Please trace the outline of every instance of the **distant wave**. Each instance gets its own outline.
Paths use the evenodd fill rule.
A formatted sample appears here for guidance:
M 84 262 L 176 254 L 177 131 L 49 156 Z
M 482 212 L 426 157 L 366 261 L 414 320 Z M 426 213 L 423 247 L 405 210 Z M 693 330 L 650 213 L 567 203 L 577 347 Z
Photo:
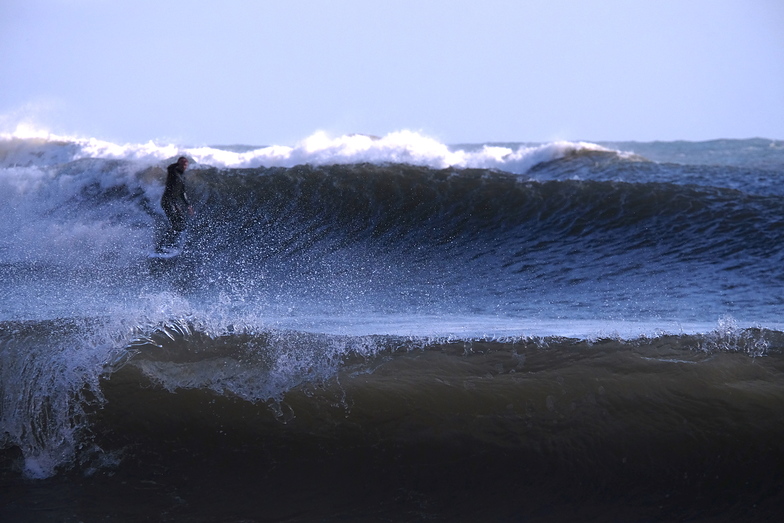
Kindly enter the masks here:
M 93 138 L 86 139 L 51 135 L 26 137 L 9 134 L 0 135 L 0 167 L 54 166 L 86 158 L 128 160 L 153 164 L 184 154 L 191 157 L 197 165 L 224 168 L 287 167 L 303 164 L 318 165 L 365 163 L 400 163 L 437 168 L 447 167 L 497 169 L 520 174 L 537 164 L 557 159 L 581 151 L 610 151 L 598 145 L 585 142 L 556 142 L 540 145 L 527 145 L 508 146 L 486 145 L 471 149 L 450 147 L 433 139 L 411 131 L 399 131 L 380 137 L 355 134 L 331 138 L 324 133 L 316 133 L 294 146 L 206 146 L 194 147 L 156 144 L 152 142 L 141 144 L 117 144 Z

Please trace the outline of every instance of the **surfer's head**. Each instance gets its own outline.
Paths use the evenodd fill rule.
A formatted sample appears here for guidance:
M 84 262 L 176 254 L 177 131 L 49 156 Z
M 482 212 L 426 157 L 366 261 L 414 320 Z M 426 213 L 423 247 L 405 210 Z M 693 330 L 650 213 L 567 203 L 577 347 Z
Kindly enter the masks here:
M 189 161 L 187 157 L 183 156 L 179 157 L 177 162 L 179 167 L 184 170 L 188 167 Z

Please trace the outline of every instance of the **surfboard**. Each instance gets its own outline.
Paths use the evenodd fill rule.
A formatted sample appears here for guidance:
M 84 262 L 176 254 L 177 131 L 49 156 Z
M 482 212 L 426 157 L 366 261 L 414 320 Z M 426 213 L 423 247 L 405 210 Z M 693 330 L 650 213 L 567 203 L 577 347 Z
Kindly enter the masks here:
M 155 259 L 172 259 L 180 255 L 183 249 L 176 247 L 170 248 L 165 248 L 158 251 L 154 251 L 148 254 L 148 258 Z
M 184 231 L 176 237 L 174 244 L 167 244 L 163 245 L 159 244 L 153 251 L 148 254 L 148 258 L 153 259 L 174 259 L 182 253 L 185 243 L 185 233 Z

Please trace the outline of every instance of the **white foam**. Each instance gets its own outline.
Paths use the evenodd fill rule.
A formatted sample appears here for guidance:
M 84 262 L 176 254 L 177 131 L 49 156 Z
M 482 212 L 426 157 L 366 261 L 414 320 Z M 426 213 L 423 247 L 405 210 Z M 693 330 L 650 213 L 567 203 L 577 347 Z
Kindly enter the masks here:
M 408 130 L 393 132 L 381 137 L 373 137 L 359 134 L 331 137 L 323 132 L 317 132 L 293 146 L 275 145 L 239 152 L 213 147 L 182 147 L 172 144 L 157 144 L 151 141 L 143 144 L 117 144 L 93 138 L 80 138 L 41 134 L 31 135 L 28 129 L 20 134 L 0 134 L 0 167 L 57 165 L 84 158 L 121 159 L 156 164 L 179 155 L 189 155 L 197 164 L 222 168 L 287 167 L 303 164 L 320 165 L 363 163 L 404 163 L 441 169 L 449 167 L 497 169 L 522 174 L 538 163 L 554 160 L 579 150 L 607 150 L 598 145 L 585 142 L 555 142 L 541 145 L 512 147 L 498 146 L 485 146 L 476 150 L 450 147 L 433 138 Z
M 0 367 L 0 423 L 3 428 L 2 443 L 19 446 L 24 456 L 24 472 L 27 477 L 39 479 L 52 476 L 59 466 L 72 463 L 82 441 L 82 432 L 88 425 L 88 411 L 91 405 L 101 404 L 103 400 L 100 381 L 107 370 L 107 364 L 124 351 L 122 344 L 116 342 L 116 330 L 74 320 L 71 326 L 76 327 L 70 334 L 68 325 L 58 329 L 48 329 L 43 323 L 31 337 L 4 337 L 5 346 Z
M 362 163 L 404 163 L 441 169 L 449 167 L 497 169 L 520 174 L 524 173 L 536 164 L 557 159 L 579 150 L 607 150 L 597 145 L 588 143 L 557 142 L 538 146 L 521 146 L 516 148 L 497 146 L 485 146 L 476 151 L 452 148 L 436 140 L 411 131 L 400 131 L 378 138 L 361 135 L 354 135 L 331 138 L 324 133 L 316 133 L 293 147 L 277 146 L 266 147 L 240 153 L 225 151 L 207 147 L 186 150 L 198 163 L 224 167 L 240 168 L 257 167 L 290 167 L 300 164 L 320 165 Z

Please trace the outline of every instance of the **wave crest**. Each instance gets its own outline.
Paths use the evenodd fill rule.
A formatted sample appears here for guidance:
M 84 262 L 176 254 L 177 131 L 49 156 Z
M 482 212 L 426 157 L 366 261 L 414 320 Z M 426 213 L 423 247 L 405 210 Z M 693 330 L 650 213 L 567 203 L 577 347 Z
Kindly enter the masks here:
M 439 168 L 472 168 L 497 169 L 521 175 L 537 164 L 554 160 L 582 151 L 612 152 L 608 149 L 592 143 L 562 141 L 544 144 L 514 145 L 449 146 L 435 139 L 412 131 L 405 130 L 390 133 L 382 137 L 355 134 L 332 137 L 323 132 L 317 132 L 293 146 L 276 145 L 266 146 L 212 146 L 184 147 L 171 144 L 157 144 L 151 141 L 144 144 L 118 144 L 93 138 L 78 138 L 53 135 L 7 134 L 0 135 L 0 167 L 44 167 L 58 165 L 86 158 L 130 160 L 150 164 L 159 164 L 179 155 L 189 155 L 198 165 L 226 168 L 289 167 L 303 164 L 324 165 L 365 163 L 382 164 L 397 163 Z

